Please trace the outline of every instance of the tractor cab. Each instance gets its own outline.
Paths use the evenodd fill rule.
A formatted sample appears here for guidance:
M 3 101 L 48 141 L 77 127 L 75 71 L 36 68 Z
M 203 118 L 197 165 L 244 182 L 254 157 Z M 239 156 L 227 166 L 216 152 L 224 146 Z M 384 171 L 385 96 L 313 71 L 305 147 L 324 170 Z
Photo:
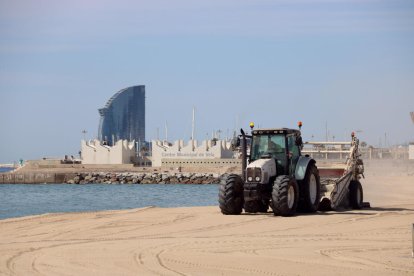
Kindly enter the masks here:
M 290 175 L 294 174 L 297 161 L 301 155 L 300 151 L 302 147 L 301 130 L 282 128 L 277 129 L 257 129 L 252 131 L 251 146 L 250 150 L 249 167 L 259 160 L 264 159 L 274 159 L 275 161 L 277 175 Z

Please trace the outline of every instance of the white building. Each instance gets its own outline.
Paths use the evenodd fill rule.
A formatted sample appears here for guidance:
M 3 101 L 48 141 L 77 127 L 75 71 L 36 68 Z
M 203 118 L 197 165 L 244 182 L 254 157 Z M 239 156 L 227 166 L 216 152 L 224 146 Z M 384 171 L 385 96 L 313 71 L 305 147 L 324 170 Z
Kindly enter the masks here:
M 409 158 L 410 160 L 414 160 L 414 142 L 412 143 L 410 143 L 409 146 Z
M 87 141 L 81 140 L 81 150 L 82 164 L 131 164 L 133 159 L 136 154 L 134 141 L 130 142 L 126 140 L 120 140 L 116 142 L 113 146 L 104 145 L 98 140 L 93 140 Z
M 191 162 L 192 161 L 198 160 L 197 164 L 210 163 L 212 162 L 207 162 L 213 160 L 217 161 L 226 159 L 226 160 L 234 158 L 234 153 L 231 149 L 231 143 L 227 141 L 223 140 L 214 141 L 210 140 L 204 140 L 199 146 L 197 140 L 191 140 L 185 145 L 183 140 L 176 141 L 172 144 L 165 141 L 153 140 L 152 143 L 152 166 L 159 167 L 165 163 L 170 161 L 174 163 L 183 163 L 182 161 L 186 160 Z

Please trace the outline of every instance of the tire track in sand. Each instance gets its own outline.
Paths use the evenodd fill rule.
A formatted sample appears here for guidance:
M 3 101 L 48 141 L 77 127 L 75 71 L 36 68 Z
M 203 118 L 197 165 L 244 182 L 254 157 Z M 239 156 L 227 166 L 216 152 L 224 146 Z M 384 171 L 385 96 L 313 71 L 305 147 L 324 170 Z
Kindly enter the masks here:
M 406 269 L 392 265 L 386 262 L 376 261 L 359 256 L 355 256 L 355 253 L 362 252 L 379 252 L 401 250 L 401 247 L 379 248 L 370 248 L 366 249 L 359 247 L 353 247 L 349 248 L 341 247 L 337 247 L 335 248 L 325 249 L 319 250 L 319 253 L 324 256 L 343 262 L 370 267 L 378 271 L 383 271 L 384 269 L 392 272 L 407 273 L 414 273 L 414 267 L 411 269 Z M 349 254 L 344 255 L 348 252 Z M 409 250 L 407 247 L 407 251 Z
M 159 275 L 178 275 L 185 276 L 186 274 L 171 268 L 167 266 L 164 262 L 161 255 L 169 249 L 179 246 L 179 244 L 174 243 L 172 244 L 163 244 L 156 246 L 148 247 L 138 252 L 133 252 L 133 258 L 136 264 L 140 267 L 142 267 L 149 272 Z

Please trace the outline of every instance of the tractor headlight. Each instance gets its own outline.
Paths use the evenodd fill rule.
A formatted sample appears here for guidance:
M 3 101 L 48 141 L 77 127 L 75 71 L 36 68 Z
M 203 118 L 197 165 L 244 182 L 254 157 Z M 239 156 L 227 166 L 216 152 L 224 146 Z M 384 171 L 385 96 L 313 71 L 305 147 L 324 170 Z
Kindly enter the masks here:
M 250 182 L 254 179 L 250 176 L 248 178 L 249 183 Z
M 260 182 L 260 180 L 261 180 L 259 176 L 256 176 L 255 180 L 258 182 Z

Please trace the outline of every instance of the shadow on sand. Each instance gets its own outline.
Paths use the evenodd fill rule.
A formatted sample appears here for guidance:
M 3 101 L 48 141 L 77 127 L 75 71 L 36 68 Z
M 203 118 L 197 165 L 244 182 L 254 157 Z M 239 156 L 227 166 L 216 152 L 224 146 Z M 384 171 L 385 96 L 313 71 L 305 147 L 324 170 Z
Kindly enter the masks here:
M 307 216 L 314 216 L 325 215 L 323 216 L 332 215 L 352 215 L 371 216 L 375 215 L 379 212 L 396 212 L 405 211 L 414 212 L 414 209 L 405 208 L 397 207 L 372 207 L 368 208 L 364 208 L 359 210 L 353 209 L 344 209 L 324 211 L 320 211 L 313 213 L 305 213 L 299 212 L 290 217 Z M 239 215 L 247 216 L 265 216 L 274 217 L 273 211 L 269 211 L 265 213 L 257 213 L 243 213 Z

